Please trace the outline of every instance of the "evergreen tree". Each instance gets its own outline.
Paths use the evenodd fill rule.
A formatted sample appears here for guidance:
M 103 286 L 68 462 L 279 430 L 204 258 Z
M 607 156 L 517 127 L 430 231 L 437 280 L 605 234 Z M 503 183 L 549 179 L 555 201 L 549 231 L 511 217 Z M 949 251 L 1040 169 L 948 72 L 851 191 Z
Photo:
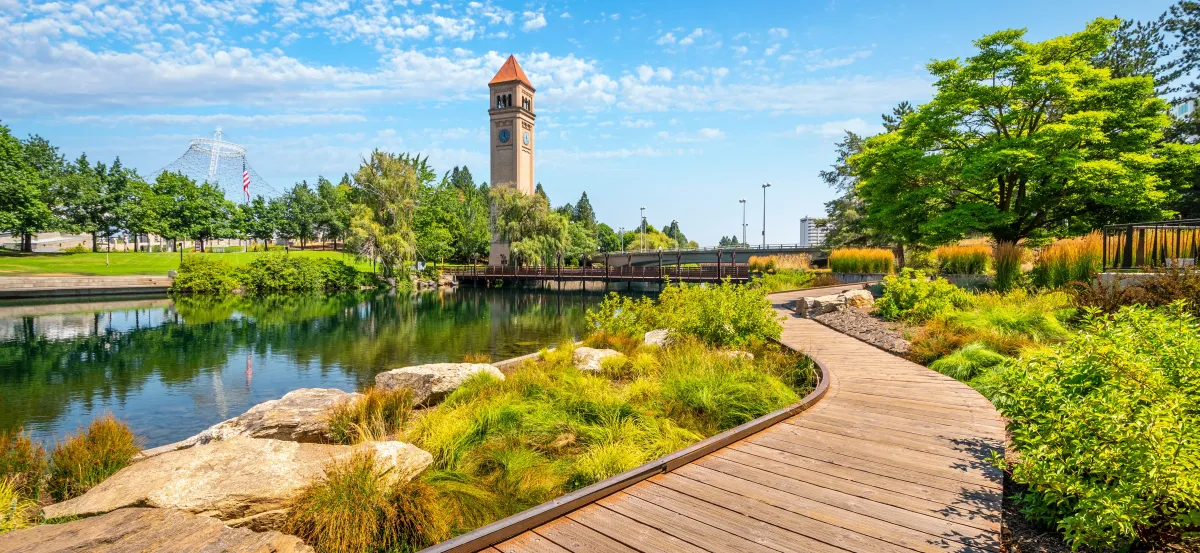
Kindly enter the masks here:
M 572 221 L 581 223 L 587 228 L 593 228 L 596 224 L 596 216 L 585 190 L 575 205 Z

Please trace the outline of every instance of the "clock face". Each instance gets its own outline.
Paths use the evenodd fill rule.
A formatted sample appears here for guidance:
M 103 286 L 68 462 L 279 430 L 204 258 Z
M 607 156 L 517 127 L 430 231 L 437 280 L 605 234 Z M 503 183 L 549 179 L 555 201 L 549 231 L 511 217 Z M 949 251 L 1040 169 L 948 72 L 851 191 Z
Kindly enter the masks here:
M 523 137 L 523 141 L 524 145 L 528 146 L 530 142 L 530 135 L 528 132 L 524 132 Z
M 498 136 L 500 143 L 508 143 L 510 139 L 510 131 L 507 129 L 500 129 Z

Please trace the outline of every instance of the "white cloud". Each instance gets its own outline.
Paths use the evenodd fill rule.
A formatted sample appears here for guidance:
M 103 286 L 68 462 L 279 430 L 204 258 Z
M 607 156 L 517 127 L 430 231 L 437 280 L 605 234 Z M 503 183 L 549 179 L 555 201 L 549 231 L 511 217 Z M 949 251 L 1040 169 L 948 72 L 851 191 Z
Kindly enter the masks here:
M 547 24 L 544 14 L 526 11 L 523 15 L 524 22 L 521 29 L 526 32 L 534 31 L 545 27 Z
M 744 46 L 734 46 L 730 48 L 734 53 L 736 57 L 742 57 L 748 53 L 748 47 Z
M 661 131 L 656 135 L 662 139 L 675 142 L 696 142 L 718 140 L 725 138 L 725 133 L 719 129 L 713 128 L 703 128 L 693 133 L 684 132 L 676 133 L 672 133 L 665 131 Z
M 304 114 L 235 115 L 227 114 L 206 114 L 202 115 L 182 114 L 170 114 L 104 115 L 69 116 L 64 119 L 70 124 L 98 124 L 105 125 L 130 124 L 148 126 L 170 126 L 191 125 L 207 127 L 219 126 L 234 127 L 324 125 L 367 122 L 367 118 L 358 114 L 324 113 Z
M 764 51 L 765 56 L 770 57 L 774 55 L 778 52 L 780 48 L 780 44 L 773 44 Z
M 559 16 L 562 18 L 569 19 L 571 18 L 571 14 L 568 12 L 564 12 Z
M 642 65 L 637 68 L 638 79 L 642 82 L 649 82 L 652 78 L 657 78 L 664 81 L 668 81 L 672 80 L 674 74 L 670 69 L 665 67 L 653 68 L 647 65 Z
M 823 50 L 816 50 L 805 53 L 807 71 L 814 71 L 838 67 L 852 64 L 856 61 L 869 57 L 873 53 L 869 50 L 858 50 L 848 55 L 834 58 L 828 58 L 822 57 Z
M 669 32 L 664 34 L 656 40 L 656 44 L 661 45 L 674 45 L 677 41 L 676 37 L 673 32 Z
M 697 28 L 686 36 L 678 41 L 678 44 L 685 47 L 694 44 L 696 40 L 704 35 L 706 31 L 701 28 Z
M 797 126 L 795 130 L 796 134 L 817 134 L 825 136 L 841 136 L 846 131 L 850 131 L 862 136 L 867 136 L 877 134 L 884 130 L 882 125 L 869 123 L 861 118 L 856 117 L 848 120 L 840 121 L 831 121 L 818 124 L 802 124 Z
M 771 28 L 768 32 L 768 34 L 771 38 L 776 40 L 786 38 L 788 37 L 788 29 L 784 28 Z
M 620 126 L 627 128 L 649 128 L 654 126 L 654 122 L 646 119 L 626 119 L 621 121 Z

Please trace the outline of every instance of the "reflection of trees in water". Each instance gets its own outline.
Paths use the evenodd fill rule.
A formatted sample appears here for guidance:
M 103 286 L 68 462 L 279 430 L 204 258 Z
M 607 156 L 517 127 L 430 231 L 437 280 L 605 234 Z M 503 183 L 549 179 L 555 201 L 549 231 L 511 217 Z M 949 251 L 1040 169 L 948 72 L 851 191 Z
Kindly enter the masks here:
M 194 384 L 203 377 L 219 381 L 226 365 L 244 366 L 247 354 L 280 356 L 296 366 L 317 367 L 321 372 L 340 371 L 355 378 L 360 387 L 369 384 L 379 370 L 417 363 L 460 360 L 468 353 L 490 353 L 495 360 L 525 353 L 556 340 L 572 336 L 582 328 L 586 307 L 600 298 L 589 295 L 462 289 L 455 292 L 434 292 L 411 296 L 386 294 L 294 295 L 259 298 L 179 298 L 173 307 L 128 310 L 139 323 L 118 330 L 107 324 L 104 310 L 77 316 L 91 319 L 92 327 L 85 332 L 66 333 L 57 338 L 39 330 L 36 316 L 0 322 L 7 332 L 0 346 L 0 430 L 18 427 L 32 421 L 55 421 L 73 405 L 87 410 L 104 403 L 125 403 L 155 377 L 168 387 Z

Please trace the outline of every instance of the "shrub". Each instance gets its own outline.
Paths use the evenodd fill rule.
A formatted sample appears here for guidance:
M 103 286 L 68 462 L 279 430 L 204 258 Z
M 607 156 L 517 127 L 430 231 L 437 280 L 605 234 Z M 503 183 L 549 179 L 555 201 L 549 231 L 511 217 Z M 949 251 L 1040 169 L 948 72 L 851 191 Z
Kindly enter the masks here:
M 223 261 L 212 257 L 201 255 L 192 255 L 183 257 L 178 273 L 171 286 L 171 292 L 188 292 L 196 294 L 223 294 L 231 292 L 238 287 L 238 280 L 232 267 Z
M 0 534 L 36 525 L 38 504 L 27 495 L 21 492 L 21 485 L 10 478 L 0 477 Z
M 748 260 L 748 267 L 751 272 L 772 273 L 776 271 L 778 262 L 778 256 L 751 256 Z
M 841 284 L 843 283 L 831 274 L 827 273 L 822 273 L 817 275 L 809 287 L 814 287 L 833 286 Z
M 622 296 L 614 292 L 609 294 L 602 302 L 593 309 L 589 309 L 587 313 L 587 320 L 589 325 L 594 331 L 609 335 L 631 337 L 638 336 L 657 327 L 661 318 L 654 308 L 654 301 L 646 297 L 635 299 L 626 296 Z
M 93 421 L 87 429 L 67 438 L 65 442 L 57 443 L 51 455 L 48 491 L 56 501 L 63 501 L 80 495 L 131 463 L 133 457 L 141 451 L 139 441 L 126 425 L 109 415 Z
M 15 492 L 25 498 L 37 500 L 40 496 L 48 463 L 43 447 L 25 433 L 0 432 L 0 478 L 13 488 Z
M 913 247 L 905 251 L 905 261 L 904 266 L 908 268 L 923 270 L 932 273 L 938 271 L 938 260 L 933 251 L 923 247 Z
M 768 293 L 806 288 L 811 286 L 816 277 L 813 273 L 805 271 L 784 270 L 780 270 L 773 274 L 767 274 L 753 280 L 752 285 L 763 289 Z
M 1074 238 L 1061 239 L 1042 249 L 1037 256 L 1032 274 L 1033 283 L 1037 286 L 1053 288 L 1061 287 L 1072 282 L 1089 282 L 1101 268 L 1102 264 L 1103 245 L 1100 233 L 1095 231 L 1087 235 Z
M 831 270 L 836 273 L 866 273 L 881 274 L 891 273 L 895 264 L 895 257 L 891 250 L 879 248 L 845 248 L 834 250 L 830 253 L 828 262 Z
M 449 537 L 449 522 L 440 510 L 437 495 L 428 485 L 418 482 L 392 485 L 385 470 L 379 468 L 372 453 L 363 452 L 343 461 L 332 462 L 327 465 L 322 476 L 304 488 L 291 500 L 283 531 L 300 537 L 321 553 L 355 553 L 375 551 L 413 552 Z
M 398 435 L 403 429 L 413 408 L 412 394 L 410 389 L 387 390 L 371 388 L 364 391 L 359 399 L 342 402 L 330 409 L 329 416 L 329 438 L 336 443 L 347 444 L 384 440 Z
M 998 242 L 994 249 L 995 285 L 998 292 L 1007 292 L 1020 286 L 1022 278 L 1021 267 L 1026 253 L 1023 247 L 1013 242 Z
M 1007 358 L 1003 355 L 989 350 L 986 345 L 980 342 L 973 342 L 949 355 L 930 364 L 929 368 L 961 381 L 969 381 L 986 370 L 1002 365 Z
M 923 271 L 904 268 L 900 275 L 891 275 L 884 278 L 884 294 L 876 304 L 880 316 L 888 320 L 904 320 L 912 322 L 922 322 L 947 314 L 953 310 L 967 307 L 970 303 L 971 297 L 968 293 L 942 278 L 929 279 Z
M 949 245 L 936 248 L 933 253 L 937 260 L 939 272 L 946 274 L 982 274 L 987 272 L 992 252 L 990 247 L 983 245 Z
M 78 245 L 61 250 L 64 253 L 87 253 L 91 251 L 82 244 L 78 244 Z
M 727 279 L 719 285 L 692 286 L 688 285 L 666 287 L 655 301 L 645 298 L 636 300 L 613 293 L 594 309 L 589 309 L 587 317 L 590 325 L 597 331 L 610 335 L 633 337 L 658 328 L 667 328 L 681 335 L 692 336 L 714 346 L 738 346 L 755 339 L 778 338 L 782 329 L 764 289 L 733 284 Z
M 1090 315 L 1084 319 L 1083 331 L 1049 351 L 1026 356 L 1001 373 L 1005 394 L 1001 410 L 1010 420 L 1010 440 L 1021 455 L 1012 467 L 1012 480 L 1029 488 L 1016 497 L 1027 517 L 1060 528 L 1071 545 L 1122 548 L 1140 540 L 1150 544 L 1177 539 L 1183 531 L 1195 531 L 1200 524 L 1200 417 L 1195 407 L 1200 401 L 1200 370 L 1194 361 L 1200 354 L 1200 325 L 1178 305 L 1158 310 L 1138 306 L 1123 308 L 1111 316 Z

